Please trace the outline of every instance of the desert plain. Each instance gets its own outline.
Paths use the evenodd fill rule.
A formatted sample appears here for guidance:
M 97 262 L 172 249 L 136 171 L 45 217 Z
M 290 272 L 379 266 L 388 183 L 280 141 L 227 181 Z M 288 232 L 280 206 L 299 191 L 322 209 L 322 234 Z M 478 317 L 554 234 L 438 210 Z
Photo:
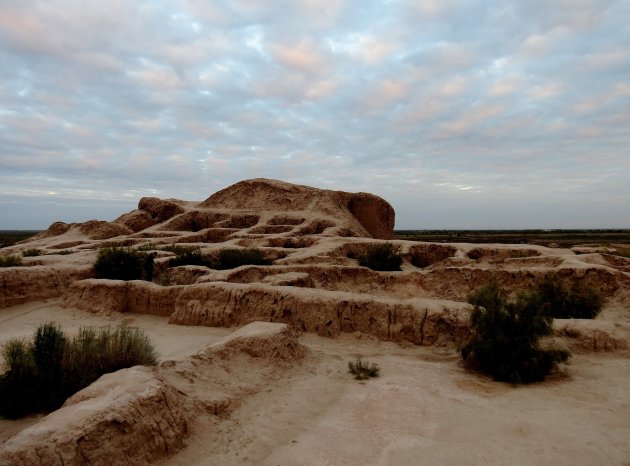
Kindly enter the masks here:
M 566 249 L 524 245 L 413 242 L 393 239 L 395 211 L 385 200 L 370 194 L 324 190 L 272 180 L 254 179 L 234 184 L 200 202 L 143 198 L 136 209 L 111 222 L 57 223 L 28 241 L 0 250 L 3 255 L 37 248 L 39 255 L 24 258 L 22 266 L 0 268 L 0 345 L 13 337 L 29 337 L 38 324 L 53 321 L 72 334 L 83 326 L 123 325 L 143 328 L 160 354 L 157 367 L 138 366 L 107 374 L 66 401 L 60 410 L 16 420 L 0 419 L 0 465 L 131 465 L 152 464 L 175 465 L 259 464 L 266 465 L 486 465 L 630 465 L 630 259 L 614 254 L 614 247 L 578 246 Z M 494 381 L 463 366 L 456 348 L 470 335 L 468 294 L 493 278 L 511 292 L 528 289 L 547 273 L 566 283 L 577 279 L 599 290 L 605 302 L 597 319 L 556 319 L 549 343 L 569 350 L 573 357 L 543 382 L 518 386 Z M 100 248 L 117 246 L 156 252 L 153 281 L 95 279 L 93 266 Z M 173 245 L 198 248 L 209 257 L 227 249 L 258 248 L 271 264 L 220 270 L 194 265 L 170 266 Z M 379 272 L 359 265 L 357 259 L 370 245 L 387 242 L 399 247 L 404 260 L 401 271 Z M 379 364 L 380 377 L 358 382 L 348 372 L 348 362 L 360 358 Z

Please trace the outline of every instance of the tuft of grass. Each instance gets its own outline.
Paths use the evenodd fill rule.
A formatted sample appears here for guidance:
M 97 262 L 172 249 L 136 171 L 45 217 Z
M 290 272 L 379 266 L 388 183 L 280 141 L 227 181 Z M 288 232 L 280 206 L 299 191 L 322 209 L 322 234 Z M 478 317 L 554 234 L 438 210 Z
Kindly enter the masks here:
M 66 369 L 66 382 L 68 386 L 67 391 L 73 393 L 90 384 L 103 374 L 113 372 L 123 368 L 139 365 L 154 365 L 157 361 L 157 354 L 148 337 L 139 328 L 119 327 L 114 329 L 107 327 L 97 330 L 89 327 L 79 329 L 78 334 L 74 337 L 64 358 L 64 365 Z
M 22 257 L 17 255 L 1 255 L 0 258 L 0 267 L 8 267 L 21 266 L 22 264 Z
M 359 265 L 364 266 L 377 271 L 400 271 L 403 259 L 400 253 L 400 246 L 396 246 L 391 243 L 377 243 L 369 246 L 363 254 L 358 257 Z
M 356 359 L 358 360 L 348 362 L 348 366 L 349 372 L 353 374 L 357 380 L 363 380 L 374 377 L 378 377 L 380 374 L 380 369 L 376 363 L 370 363 L 370 362 L 361 360 L 361 358 Z
M 25 257 L 34 257 L 42 255 L 42 254 L 41 250 L 35 248 L 31 248 L 22 251 L 22 256 Z
M 5 370 L 4 374 L 0 375 L 0 417 L 17 418 L 33 412 L 46 412 L 59 408 L 67 398 L 96 380 L 103 374 L 138 365 L 153 365 L 157 363 L 157 355 L 148 337 L 141 331 L 135 328 L 121 327 L 113 329 L 107 327 L 102 329 L 82 328 L 74 338 L 70 339 L 55 324 L 46 323 L 36 329 L 32 342 L 16 339 L 8 341 L 2 352 Z

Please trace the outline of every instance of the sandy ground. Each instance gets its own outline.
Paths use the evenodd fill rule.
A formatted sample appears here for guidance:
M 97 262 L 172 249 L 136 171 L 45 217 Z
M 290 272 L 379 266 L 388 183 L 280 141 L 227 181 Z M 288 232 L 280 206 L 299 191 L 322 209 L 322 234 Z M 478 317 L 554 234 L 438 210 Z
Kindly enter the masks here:
M 518 387 L 497 383 L 463 369 L 455 350 L 428 347 L 402 346 L 361 335 L 345 335 L 333 340 L 304 333 L 300 340 L 309 350 L 303 362 L 283 372 L 262 391 L 244 399 L 230 415 L 223 417 L 200 417 L 191 427 L 186 449 L 160 464 L 172 466 L 235 464 L 286 465 L 447 465 L 451 464 L 560 465 L 630 465 L 630 360 L 610 354 L 576 355 L 564 369 L 564 374 L 541 384 Z M 221 338 L 233 330 L 169 325 L 165 317 L 117 314 L 108 316 L 61 308 L 56 300 L 17 306 L 0 311 L 0 343 L 10 336 L 30 336 L 37 323 L 53 320 L 69 331 L 84 325 L 115 325 L 122 322 L 143 328 L 154 342 L 163 359 L 184 357 Z M 347 362 L 359 356 L 378 363 L 381 368 L 381 377 L 364 382 L 355 381 L 347 371 Z M 0 421 L 0 442 L 37 419 L 29 418 L 19 421 Z
M 462 465 L 504 464 L 509 465 L 611 465 L 630 464 L 630 360 L 603 354 L 577 355 L 565 369 L 566 374 L 542 384 L 520 387 L 497 383 L 463 369 L 454 351 L 434 348 L 402 347 L 396 344 L 348 335 L 334 340 L 304 334 L 300 340 L 311 350 L 302 365 L 293 369 L 284 378 L 270 382 L 267 390 L 248 398 L 229 418 L 199 421 L 186 449 L 162 464 L 171 466 L 227 464 L 294 465 Z M 357 356 L 378 362 L 383 376 L 366 382 L 355 381 L 347 371 L 347 362 Z
M 33 302 L 0 310 L 0 345 L 10 338 L 31 338 L 36 327 L 44 322 L 54 322 L 70 335 L 76 332 L 80 327 L 91 326 L 95 327 L 124 325 L 141 328 L 149 337 L 155 346 L 161 360 L 184 358 L 230 334 L 234 329 L 202 327 L 191 327 L 168 324 L 168 318 L 154 315 L 114 313 L 108 314 L 91 314 L 81 310 L 62 308 L 57 300 L 50 300 L 45 302 Z

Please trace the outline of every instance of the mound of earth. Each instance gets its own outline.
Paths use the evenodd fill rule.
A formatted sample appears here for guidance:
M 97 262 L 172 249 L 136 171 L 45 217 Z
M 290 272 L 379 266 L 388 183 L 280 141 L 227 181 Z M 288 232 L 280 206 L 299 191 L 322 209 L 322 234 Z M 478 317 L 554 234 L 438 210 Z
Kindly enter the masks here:
M 469 294 L 493 278 L 512 293 L 531 288 L 548 273 L 567 285 L 576 281 L 597 289 L 604 298 L 603 312 L 595 320 L 556 319 L 554 344 L 567 347 L 576 354 L 603 353 L 626 359 L 630 349 L 630 259 L 611 255 L 609 249 L 561 249 L 530 245 L 421 243 L 393 239 L 394 210 L 385 200 L 370 194 L 316 189 L 273 180 L 257 179 L 238 182 L 200 202 L 142 197 L 136 210 L 123 214 L 113 222 L 92 221 L 79 224 L 54 223 L 49 229 L 26 242 L 2 249 L 0 254 L 18 254 L 27 249 L 39 249 L 39 256 L 24 257 L 22 266 L 0 268 L 0 307 L 9 312 L 2 325 L 9 326 L 20 316 L 20 304 L 32 302 L 39 309 L 53 304 L 88 317 L 137 319 L 141 315 L 163 319 L 174 326 L 239 327 L 262 321 L 308 335 L 344 340 L 349 334 L 368 342 L 395 342 L 403 346 L 441 348 L 453 355 L 457 346 L 468 337 L 471 306 L 465 303 Z M 38 453 L 49 459 L 60 452 L 66 464 L 96 464 L 103 459 L 89 446 L 92 441 L 125 453 L 119 464 L 140 464 L 158 461 L 183 447 L 181 441 L 197 425 L 193 413 L 200 410 L 218 418 L 209 423 L 221 439 L 222 421 L 238 404 L 230 393 L 256 393 L 267 375 L 266 357 L 288 358 L 299 366 L 303 349 L 295 342 L 278 346 L 254 339 L 234 354 L 226 346 L 176 363 L 164 362 L 158 370 L 130 369 L 125 376 L 111 374 L 87 389 L 83 402 L 69 401 L 65 407 L 45 418 L 37 429 L 23 431 L 20 442 L 34 443 L 47 436 L 55 440 Z M 96 279 L 92 268 L 100 248 L 116 246 L 156 253 L 153 282 Z M 269 265 L 246 265 L 222 270 L 198 265 L 170 266 L 178 248 L 192 248 L 215 260 L 225 250 L 257 249 Z M 401 271 L 381 272 L 361 266 L 358 260 L 370 247 L 387 242 L 398 248 L 403 259 Z M 102 411 L 88 411 L 96 424 L 82 423 L 93 432 L 79 449 L 75 437 L 59 437 L 51 432 L 62 429 L 77 433 L 70 419 L 80 419 L 87 399 Z M 17 464 L 36 464 L 36 453 L 29 453 L 12 439 L 2 451 Z M 249 362 L 245 369 L 253 378 L 236 376 L 232 367 L 244 358 Z M 114 433 L 117 413 L 122 411 L 119 431 L 128 433 L 125 441 Z M 164 439 L 154 444 L 157 429 Z M 130 385 L 119 394 L 117 387 Z M 211 360 L 212 370 L 203 365 Z M 296 401 L 296 407 L 309 409 Z
M 20 432 L 0 447 L 0 464 L 25 465 L 84 464 L 105 466 L 115 464 L 145 465 L 172 455 L 183 448 L 189 425 L 200 413 L 208 412 L 214 414 L 225 413 L 262 388 L 267 381 L 280 375 L 282 371 L 304 355 L 304 348 L 297 342 L 296 334 L 285 325 L 259 322 L 245 326 L 225 339 L 184 360 L 163 362 L 159 367 L 151 368 L 138 366 L 104 375 L 91 385 L 68 399 L 60 409 Z M 247 373 L 247 390 L 241 389 L 244 379 L 236 377 L 236 368 Z M 204 389 L 200 392 L 189 387 L 204 382 Z

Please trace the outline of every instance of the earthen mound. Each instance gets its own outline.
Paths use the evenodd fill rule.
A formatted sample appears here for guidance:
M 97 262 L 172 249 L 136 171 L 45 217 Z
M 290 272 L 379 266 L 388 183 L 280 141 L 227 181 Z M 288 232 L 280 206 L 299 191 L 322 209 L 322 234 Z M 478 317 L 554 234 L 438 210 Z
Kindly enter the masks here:
M 297 341 L 296 334 L 285 325 L 256 322 L 238 330 L 221 342 L 208 347 L 192 357 L 179 361 L 166 361 L 156 368 L 138 366 L 105 375 L 67 400 L 63 407 L 17 434 L 0 447 L 0 464 L 29 466 L 54 465 L 147 465 L 172 455 L 182 449 L 195 417 L 222 414 L 236 407 L 243 399 L 256 393 L 271 379 L 277 378 L 284 368 L 289 368 L 304 356 L 304 348 Z M 205 384 L 202 392 L 190 388 L 201 383 Z
M 261 179 L 253 179 L 239 182 L 214 194 L 199 204 L 199 207 L 219 209 L 288 212 L 296 212 L 299 219 L 300 212 L 307 212 L 317 217 L 323 216 L 337 219 L 353 227 L 357 222 L 364 231 L 356 236 L 371 236 L 375 238 L 392 239 L 395 214 L 391 205 L 378 196 L 366 193 L 350 193 L 339 191 L 323 190 L 306 186 L 296 185 L 275 180 Z M 270 220 L 270 225 L 280 225 L 279 220 L 275 218 Z M 294 225 L 294 220 L 290 219 L 287 224 Z

